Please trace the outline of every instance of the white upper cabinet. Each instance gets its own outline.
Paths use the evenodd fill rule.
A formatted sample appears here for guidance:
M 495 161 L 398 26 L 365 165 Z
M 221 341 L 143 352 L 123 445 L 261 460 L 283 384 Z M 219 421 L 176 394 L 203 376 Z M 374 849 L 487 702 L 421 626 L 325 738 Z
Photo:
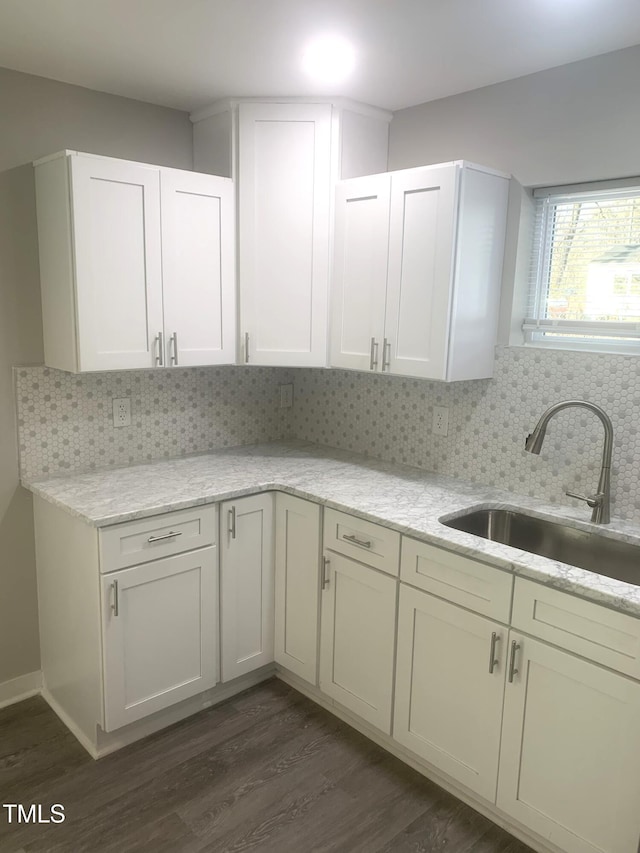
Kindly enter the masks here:
M 235 315 L 232 181 L 226 179 L 73 152 L 65 152 L 35 164 L 39 245 L 46 365 L 73 372 L 112 370 L 177 365 L 198 365 L 234 362 L 235 354 Z
M 336 197 L 336 225 L 332 297 L 331 366 L 363 369 L 447 381 L 491 377 L 499 306 L 509 181 L 506 176 L 462 161 L 378 175 L 338 185 Z M 369 344 L 367 360 L 364 344 Z
M 241 104 L 239 112 L 239 254 L 241 329 L 244 336 L 246 361 L 263 365 L 313 366 L 326 364 L 327 294 L 328 290 L 331 139 L 331 106 L 323 104 Z
M 163 168 L 161 176 L 162 240 L 164 315 L 164 325 L 168 343 L 168 361 L 169 365 L 190 366 L 234 363 L 235 359 L 235 282 L 234 261 L 235 255 L 233 218 L 234 202 L 232 181 L 226 178 Z
M 381 356 L 380 348 L 384 334 L 387 264 L 387 250 L 390 183 L 388 174 L 353 179 L 338 184 L 336 195 L 335 262 L 333 277 L 332 309 L 333 313 L 330 359 L 332 365 L 363 370 L 375 370 Z
M 328 299 L 333 187 L 337 179 L 386 169 L 389 115 L 383 111 L 338 103 L 305 103 L 284 100 L 280 102 L 228 101 L 191 116 L 194 123 L 194 162 L 200 170 L 229 174 L 235 178 L 238 190 L 240 322 L 240 360 L 249 364 L 295 366 L 327 366 Z

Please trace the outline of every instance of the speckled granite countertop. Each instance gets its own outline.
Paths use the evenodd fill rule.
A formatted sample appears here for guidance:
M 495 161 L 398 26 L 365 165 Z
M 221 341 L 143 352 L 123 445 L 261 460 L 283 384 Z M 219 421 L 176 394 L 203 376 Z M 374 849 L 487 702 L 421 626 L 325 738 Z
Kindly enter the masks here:
M 64 476 L 24 484 L 34 493 L 99 528 L 129 520 L 274 489 L 294 494 L 387 526 L 420 539 L 640 617 L 640 588 L 444 526 L 439 520 L 454 516 L 471 507 L 520 507 L 535 515 L 557 517 L 559 508 L 520 496 L 431 474 L 420 469 L 396 465 L 337 450 L 300 442 L 277 443 L 233 448 L 208 454 L 105 471 Z M 612 522 L 605 533 L 640 545 L 640 529 L 632 524 Z M 589 510 L 561 507 L 562 518 L 579 529 L 590 530 L 594 527 L 585 521 Z

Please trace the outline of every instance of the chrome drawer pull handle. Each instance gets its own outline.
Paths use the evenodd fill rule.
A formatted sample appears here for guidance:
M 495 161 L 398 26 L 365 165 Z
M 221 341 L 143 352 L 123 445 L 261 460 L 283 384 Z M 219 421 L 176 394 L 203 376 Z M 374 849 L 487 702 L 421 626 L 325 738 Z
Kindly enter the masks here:
M 513 683 L 515 675 L 519 673 L 519 670 L 515 667 L 517 651 L 521 648 L 520 644 L 514 640 L 511 645 L 511 650 L 509 670 L 509 674 L 508 679 L 509 683 Z
M 163 333 L 159 332 L 156 338 L 157 350 L 155 361 L 158 366 L 164 366 L 164 350 Z
M 496 657 L 496 647 L 501 638 L 496 632 L 492 632 L 491 639 L 490 650 L 489 673 L 493 674 L 495 667 L 499 664 L 499 660 Z
M 386 338 L 384 337 L 383 348 L 382 373 L 383 372 L 390 370 L 391 342 Z
M 359 546 L 367 548 L 371 548 L 372 544 L 371 541 L 366 541 L 358 539 L 355 535 L 349 534 L 344 534 L 342 538 Z
M 181 531 L 171 531 L 165 534 L 157 536 L 151 536 L 147 539 L 148 543 L 153 543 L 177 537 L 183 534 Z
M 330 561 L 327 557 L 323 557 L 322 582 L 322 591 L 329 585 L 330 579 Z
M 236 539 L 236 509 L 233 505 L 228 511 L 229 520 L 229 524 L 228 531 L 232 539 Z
M 175 332 L 171 335 L 170 342 L 170 349 L 171 353 L 170 358 L 171 362 L 174 366 L 178 366 L 178 353 L 177 332 Z
M 374 370 L 377 369 L 378 363 L 378 343 L 373 336 L 371 339 L 370 356 L 370 370 Z
M 113 601 L 111 607 L 114 617 L 117 617 L 119 614 L 119 598 L 118 581 L 114 581 L 111 585 L 113 590 Z

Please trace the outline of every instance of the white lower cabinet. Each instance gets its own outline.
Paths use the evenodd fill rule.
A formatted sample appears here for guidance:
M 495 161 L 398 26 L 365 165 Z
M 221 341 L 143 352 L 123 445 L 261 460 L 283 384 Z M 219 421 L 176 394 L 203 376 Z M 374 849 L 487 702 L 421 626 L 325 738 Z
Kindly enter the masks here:
M 504 687 L 507 628 L 420 591 L 401 584 L 399 603 L 397 663 L 394 723 L 393 737 L 402 745 L 489 801 L 495 802 Z
M 513 632 L 510 637 L 510 648 L 516 643 L 514 664 L 517 671 L 512 684 L 506 684 L 503 731 L 497 804 L 502 811 L 568 853 L 637 853 L 640 837 L 640 684 L 568 653 Z
M 391 723 L 396 619 L 397 579 L 334 552 L 327 552 L 323 569 L 323 584 L 321 630 L 320 685 L 322 691 L 369 723 L 387 734 L 391 733 Z
M 275 661 L 310 684 L 316 685 L 318 680 L 318 648 L 320 561 L 320 532 L 321 514 L 320 505 L 279 492 L 276 496 L 275 553 Z
M 273 493 L 264 493 L 222 503 L 220 510 L 221 535 L 220 540 L 222 681 L 226 682 L 274 661 L 274 560 L 273 537 Z
M 213 687 L 218 682 L 218 590 L 215 548 L 209 547 L 197 551 L 171 557 L 104 575 L 101 579 L 105 716 L 105 730 L 109 732 Z

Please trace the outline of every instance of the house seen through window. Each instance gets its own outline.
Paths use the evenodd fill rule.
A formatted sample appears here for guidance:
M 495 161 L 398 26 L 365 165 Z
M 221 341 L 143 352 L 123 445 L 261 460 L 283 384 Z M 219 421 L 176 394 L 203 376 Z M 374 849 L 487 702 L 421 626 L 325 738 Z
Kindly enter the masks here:
M 536 231 L 528 316 L 523 325 L 526 342 L 561 347 L 640 352 L 640 187 L 562 194 L 545 191 L 537 201 Z

